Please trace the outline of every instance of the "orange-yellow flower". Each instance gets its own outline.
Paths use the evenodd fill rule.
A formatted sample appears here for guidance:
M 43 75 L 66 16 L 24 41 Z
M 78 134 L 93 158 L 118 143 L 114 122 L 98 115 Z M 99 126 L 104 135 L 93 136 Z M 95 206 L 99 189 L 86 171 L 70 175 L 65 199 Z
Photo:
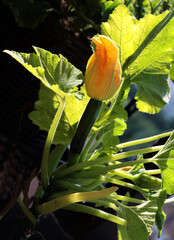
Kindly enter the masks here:
M 92 98 L 98 100 L 105 100 L 110 98 L 113 97 L 117 90 L 121 81 L 121 66 L 119 60 L 119 52 L 118 48 L 113 40 L 108 37 L 101 35 L 97 36 L 99 37 L 93 37 L 92 40 L 96 47 L 96 50 L 89 59 L 87 64 L 85 76 L 85 84 L 88 95 Z

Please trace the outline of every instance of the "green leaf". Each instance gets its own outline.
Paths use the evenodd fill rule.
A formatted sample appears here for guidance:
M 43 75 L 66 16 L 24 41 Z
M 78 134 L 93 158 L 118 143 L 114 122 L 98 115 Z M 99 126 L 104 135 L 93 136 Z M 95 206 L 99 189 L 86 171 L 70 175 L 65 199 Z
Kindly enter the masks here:
M 14 51 L 4 50 L 4 52 L 9 54 L 11 56 L 21 64 L 30 72 L 36 77 L 39 79 L 48 86 L 49 84 L 46 80 L 44 74 L 44 70 L 41 65 L 40 62 L 39 56 L 34 53 L 26 54 L 28 53 L 19 53 Z
M 115 0 L 113 1 L 107 1 L 102 4 L 102 21 L 107 21 L 109 16 L 109 14 L 111 14 L 115 8 L 116 7 L 120 4 L 121 4 L 121 0 Z
M 158 227 L 159 231 L 159 233 L 158 237 L 160 237 L 160 236 L 162 229 L 166 216 L 162 209 L 163 207 L 164 202 L 167 196 L 166 191 L 158 191 L 158 192 L 152 195 L 152 200 L 153 198 L 157 199 L 158 210 L 156 214 L 155 222 L 157 227 Z
M 28 54 L 24 53 L 20 53 L 13 51 L 5 51 L 20 63 L 30 72 L 42 82 L 39 93 L 39 100 L 35 104 L 35 110 L 29 114 L 30 119 L 42 129 L 48 131 L 52 122 L 57 109 L 59 105 L 60 97 L 66 94 L 66 104 L 53 141 L 54 144 L 61 144 L 65 145 L 69 144 L 73 137 L 75 133 L 77 124 L 80 119 L 83 112 L 89 99 L 83 86 L 79 92 L 76 87 L 83 82 L 83 76 L 81 71 L 76 68 L 71 64 L 61 55 L 57 55 L 45 50 L 40 48 L 34 47 L 35 53 Z
M 83 76 L 81 71 L 73 66 L 71 63 L 69 63 L 67 59 L 61 55 L 52 54 L 52 53 L 43 49 L 36 47 L 34 47 L 36 53 L 39 57 L 41 66 L 45 71 L 45 77 L 50 85 L 57 84 L 61 90 L 67 93 L 68 92 L 76 86 L 82 84 L 83 80 Z
M 24 53 L 20 53 L 13 51 L 5 50 L 5 52 L 12 56 L 15 59 L 20 63 L 30 72 L 36 77 L 41 80 L 44 85 L 50 88 L 53 85 L 58 85 L 59 89 L 65 92 L 66 93 L 83 82 L 83 76 L 81 71 L 73 66 L 72 64 L 68 62 L 66 58 L 65 58 L 61 55 L 52 54 L 52 53 L 43 49 L 36 47 L 34 47 L 35 53 L 28 54 Z M 53 90 L 55 91 L 55 87 Z
M 112 120 L 117 119 L 127 120 L 127 113 L 124 109 L 123 105 L 121 104 L 115 104 L 114 106 L 110 106 L 105 102 L 103 102 L 102 108 L 98 119 L 97 120 L 93 128 L 94 131 L 96 131 L 102 128 L 111 122 Z
M 122 135 L 126 128 L 126 123 L 120 119 L 116 118 L 100 130 L 98 137 L 103 137 L 102 141 L 102 145 L 100 149 L 99 150 L 100 153 L 103 152 L 112 154 L 117 152 L 117 148 L 116 146 L 119 142 L 118 136 Z
M 108 36 L 113 39 L 116 43 L 119 49 L 120 53 L 120 57 L 121 65 L 123 65 L 123 64 L 128 57 L 134 52 L 134 48 L 132 46 L 133 42 L 133 38 L 135 30 L 133 19 L 130 15 L 128 9 L 123 5 L 119 5 L 110 16 L 108 22 L 102 23 L 101 27 L 101 31 L 104 35 Z
M 138 91 L 136 96 L 137 106 L 140 111 L 156 114 L 165 104 L 169 102 L 170 94 L 168 82 L 168 76 L 170 68 L 170 65 L 174 58 L 174 21 L 174 12 L 166 12 L 157 16 L 149 14 L 147 15 L 139 21 L 135 21 L 130 15 L 127 8 L 120 4 L 110 16 L 109 20 L 101 25 L 102 33 L 112 38 L 118 46 L 120 51 L 120 57 L 123 70 L 123 76 L 125 80 L 129 79 L 132 83 L 136 83 L 138 87 Z
M 167 190 L 165 191 L 170 195 L 174 193 L 174 132 L 173 132 L 167 141 L 164 146 L 154 157 L 155 160 L 156 158 L 156 163 L 159 167 L 161 169 L 161 173 L 163 184 L 163 190 Z
M 101 111 L 99 117 L 93 127 L 90 133 L 91 134 L 98 132 L 97 137 L 97 139 L 101 139 L 101 144 L 102 142 L 101 148 L 97 150 L 98 152 L 103 153 L 101 152 L 108 153 L 115 153 L 117 150 L 116 146 L 119 142 L 118 136 L 122 135 L 126 128 L 126 124 L 125 121 L 127 118 L 127 113 L 124 109 L 123 105 L 121 104 L 115 104 L 115 105 L 111 103 L 103 102 Z
M 133 240 L 137 239 L 146 240 L 148 239 L 148 230 L 145 223 L 141 217 L 133 210 L 131 208 L 124 206 L 126 207 L 122 208 L 122 212 L 119 215 L 119 216 L 127 221 L 127 225 L 125 230 L 125 227 L 118 225 L 119 239 L 120 240 Z
M 136 239 L 147 240 L 152 231 L 152 227 L 155 221 L 157 214 L 161 213 L 162 211 L 162 207 L 166 196 L 165 192 L 161 191 L 158 191 L 157 193 L 153 195 L 152 199 L 142 204 L 138 205 L 134 207 L 130 207 L 122 205 L 121 207 L 121 211 L 119 211 L 119 216 L 126 220 L 127 222 L 127 227 L 126 232 L 124 227 L 120 226 L 118 226 L 119 230 L 120 240 L 132 240 Z
M 61 144 L 66 145 L 70 143 L 75 133 L 78 121 L 79 121 L 84 110 L 89 99 L 84 91 L 84 96 L 83 100 L 79 100 L 74 94 L 66 96 L 66 104 L 60 121 L 55 134 L 53 142 L 55 144 Z M 59 96 L 56 92 L 57 90 L 53 91 L 45 86 L 46 85 L 41 84 L 40 90 L 39 93 L 39 100 L 35 102 L 35 109 L 37 109 L 33 111 L 29 114 L 29 118 L 33 121 L 33 123 L 39 126 L 41 130 L 45 130 L 48 131 L 49 129 L 57 109 L 59 105 Z

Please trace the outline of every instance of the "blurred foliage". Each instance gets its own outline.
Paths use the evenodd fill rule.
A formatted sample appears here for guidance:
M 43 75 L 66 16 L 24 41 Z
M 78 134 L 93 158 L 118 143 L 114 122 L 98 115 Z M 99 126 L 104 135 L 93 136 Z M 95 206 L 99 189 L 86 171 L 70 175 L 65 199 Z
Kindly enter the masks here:
M 72 23 L 72 25 L 76 31 L 86 30 L 88 34 L 89 29 L 95 31 L 99 32 L 101 23 L 108 20 L 109 16 L 118 5 L 123 4 L 127 6 L 134 16 L 138 19 L 143 18 L 147 13 L 158 14 L 163 12 L 166 10 L 171 8 L 173 0 L 169 1 L 155 0 L 147 1 L 149 0 L 2 0 L 3 3 L 9 6 L 13 14 L 18 25 L 22 27 L 28 27 L 33 28 L 38 26 L 40 22 L 44 21 L 48 15 L 53 12 L 57 13 L 59 19 L 68 19 L 68 21 Z

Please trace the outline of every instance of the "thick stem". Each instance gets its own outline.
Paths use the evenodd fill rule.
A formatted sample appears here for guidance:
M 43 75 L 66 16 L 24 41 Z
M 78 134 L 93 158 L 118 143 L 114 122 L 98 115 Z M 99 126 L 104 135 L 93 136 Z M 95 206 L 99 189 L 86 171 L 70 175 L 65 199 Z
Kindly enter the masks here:
M 70 147 L 70 153 L 68 159 L 68 167 L 77 163 L 79 159 L 79 154 L 80 154 L 82 150 L 87 137 L 92 127 L 97 119 L 101 109 L 102 103 L 102 102 L 91 98 L 88 103 L 84 112 L 81 118 L 75 134 L 72 140 Z

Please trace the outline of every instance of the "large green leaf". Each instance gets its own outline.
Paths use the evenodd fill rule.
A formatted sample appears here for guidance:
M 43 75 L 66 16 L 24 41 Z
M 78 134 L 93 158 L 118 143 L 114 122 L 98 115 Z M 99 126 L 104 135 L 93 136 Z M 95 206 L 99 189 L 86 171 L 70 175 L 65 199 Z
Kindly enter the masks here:
M 174 58 L 174 21 L 174 12 L 166 12 L 157 16 L 149 14 L 147 15 L 139 21 L 135 21 L 130 15 L 127 8 L 123 5 L 119 5 L 110 16 L 108 22 L 102 24 L 102 33 L 112 38 L 118 46 L 120 50 L 120 57 L 123 70 L 123 77 L 130 80 L 132 83 L 136 83 L 138 87 L 138 91 L 136 96 L 137 106 L 140 111 L 151 113 L 157 113 L 165 104 L 169 102 L 170 96 L 169 85 L 167 80 L 170 69 L 170 64 Z
M 83 100 L 79 100 L 74 94 L 71 95 L 67 95 L 66 98 L 66 104 L 60 121 L 55 134 L 53 142 L 55 144 L 61 144 L 65 145 L 69 144 L 73 137 L 75 133 L 78 121 L 79 121 L 84 110 L 89 99 L 85 94 Z M 35 124 L 39 126 L 41 130 L 46 130 L 48 131 L 52 122 L 57 109 L 59 105 L 59 96 L 56 92 L 56 91 L 57 90 L 53 91 L 45 86 L 46 85 L 41 84 L 40 90 L 39 93 L 39 100 L 35 102 L 35 106 L 36 110 L 32 111 L 29 115 L 29 117 L 33 122 Z
M 61 55 L 52 54 L 52 53 L 46 50 L 37 47 L 33 47 L 36 53 L 25 54 L 27 53 L 20 53 L 13 51 L 5 50 L 5 52 L 12 56 L 15 59 L 21 64 L 30 72 L 36 77 L 42 81 L 42 83 L 48 87 L 50 87 L 53 85 L 58 85 L 59 89 L 67 93 L 68 92 L 76 86 L 77 86 L 83 82 L 83 75 L 81 71 L 73 66 L 72 64 L 68 62 L 66 58 Z
M 128 9 L 123 5 L 119 5 L 110 16 L 108 22 L 102 23 L 101 27 L 101 31 L 104 35 L 108 36 L 114 40 L 119 48 L 120 52 L 120 60 L 122 65 L 129 56 L 134 53 L 134 48 L 132 47 L 133 43 L 133 38 L 135 30 L 135 28 L 133 20 L 129 13 Z
M 29 114 L 30 119 L 36 124 L 43 130 L 49 130 L 55 114 L 59 105 L 60 99 L 61 97 L 66 95 L 66 104 L 53 141 L 54 144 L 61 144 L 65 145 L 69 144 L 76 131 L 77 124 L 80 119 L 83 112 L 89 99 L 83 86 L 79 92 L 76 87 L 83 82 L 83 76 L 80 70 L 79 70 L 67 61 L 67 59 L 60 55 L 53 54 L 50 52 L 40 48 L 34 47 L 36 53 L 29 54 L 6 50 L 5 52 L 9 54 L 26 68 L 30 72 L 42 82 L 39 93 L 39 100 L 35 104 L 35 110 Z
M 163 190 L 167 190 L 165 191 L 169 194 L 173 194 L 174 192 L 174 133 L 172 133 L 168 140 L 162 149 L 155 155 L 154 159 L 156 159 L 156 163 L 159 167 L 161 170 L 161 174 L 163 182 Z

